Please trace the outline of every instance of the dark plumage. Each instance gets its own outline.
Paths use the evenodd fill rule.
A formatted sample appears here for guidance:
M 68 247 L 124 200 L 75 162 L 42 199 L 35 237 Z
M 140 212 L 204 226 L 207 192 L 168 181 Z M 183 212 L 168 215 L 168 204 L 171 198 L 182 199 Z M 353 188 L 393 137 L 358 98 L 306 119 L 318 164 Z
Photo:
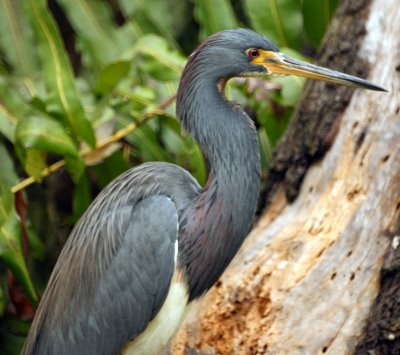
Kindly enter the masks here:
M 129 170 L 112 182 L 98 196 L 74 228 L 58 260 L 38 309 L 22 354 L 113 354 L 120 351 L 124 353 L 147 354 L 159 351 L 179 327 L 185 313 L 186 304 L 205 293 L 220 276 L 240 247 L 252 224 L 259 191 L 260 169 L 258 136 L 253 123 L 241 108 L 228 102 L 221 92 L 219 84 L 234 76 L 256 76 L 281 70 L 293 70 L 298 74 L 301 64 L 289 62 L 271 42 L 249 30 L 228 30 L 214 35 L 202 44 L 190 57 L 183 73 L 177 97 L 177 114 L 184 127 L 199 143 L 209 163 L 210 171 L 206 185 L 202 187 L 182 168 L 166 163 L 147 163 Z M 331 71 L 320 79 L 333 78 L 335 82 L 357 84 L 367 82 Z
M 174 270 L 174 244 L 177 237 L 178 211 L 188 204 L 198 193 L 199 185 L 185 170 L 167 163 L 148 163 L 128 171 L 115 180 L 101 192 L 73 230 L 59 258 L 42 299 L 25 346 L 25 354 L 114 354 L 129 340 L 138 335 L 154 317 L 164 301 Z
M 253 47 L 259 47 L 267 49 L 275 48 L 272 44 L 257 34 L 247 30 L 231 30 L 216 34 L 203 43 L 190 57 L 182 77 L 177 99 L 177 113 L 185 129 L 190 132 L 199 143 L 210 164 L 210 175 L 207 183 L 201 194 L 187 207 L 183 214 L 179 238 L 182 250 L 181 259 L 188 275 L 190 299 L 196 298 L 210 288 L 236 253 L 248 231 L 252 222 L 259 191 L 260 170 L 258 137 L 252 122 L 243 110 L 236 105 L 234 110 L 230 103 L 219 93 L 218 84 L 223 79 L 251 72 L 257 73 L 264 72 L 263 68 L 250 64 L 245 49 Z

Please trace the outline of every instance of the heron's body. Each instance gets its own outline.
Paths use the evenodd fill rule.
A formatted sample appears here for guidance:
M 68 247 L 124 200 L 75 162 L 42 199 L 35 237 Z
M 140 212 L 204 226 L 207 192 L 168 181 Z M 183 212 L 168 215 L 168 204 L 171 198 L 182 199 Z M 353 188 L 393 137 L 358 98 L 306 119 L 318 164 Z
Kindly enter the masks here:
M 112 182 L 96 199 L 93 204 L 73 230 L 60 256 L 40 305 L 27 342 L 33 354 L 115 354 L 138 336 L 156 316 L 162 306 L 167 295 L 176 265 L 176 251 L 180 211 L 198 195 L 199 187 L 195 180 L 183 169 L 167 163 L 148 163 L 128 171 Z M 115 200 L 107 198 L 110 194 L 121 197 Z M 182 277 L 177 277 L 175 281 L 182 284 Z M 69 263 L 69 268 L 62 268 L 63 263 Z M 80 238 L 82 230 L 86 230 L 84 238 Z M 29 339 L 36 341 L 30 345 Z M 87 225 L 95 227 L 88 230 Z M 92 268 L 86 265 L 97 265 Z M 60 284 L 59 279 L 65 280 Z M 50 302 L 56 298 L 57 302 Z
M 236 253 L 250 229 L 255 212 L 259 189 L 260 175 L 259 147 L 256 129 L 250 119 L 241 108 L 228 102 L 221 91 L 221 83 L 234 76 L 263 74 L 278 63 L 277 49 L 267 40 L 251 31 L 241 30 L 230 30 L 213 35 L 192 54 L 184 71 L 177 97 L 177 114 L 186 130 L 192 134 L 201 147 L 209 163 L 209 177 L 205 186 L 201 187 L 189 173 L 177 166 L 165 163 L 147 163 L 128 171 L 109 184 L 99 195 L 74 228 L 59 258 L 42 299 L 23 350 L 23 354 L 112 354 L 120 352 L 127 354 L 150 354 L 158 352 L 178 330 L 190 302 L 205 293 L 216 281 Z M 358 79 L 357 84 L 376 89 L 371 83 Z M 346 76 L 338 80 L 354 83 L 357 78 Z M 315 68 L 307 64 L 310 72 L 315 72 Z M 291 66 L 299 64 L 287 61 Z

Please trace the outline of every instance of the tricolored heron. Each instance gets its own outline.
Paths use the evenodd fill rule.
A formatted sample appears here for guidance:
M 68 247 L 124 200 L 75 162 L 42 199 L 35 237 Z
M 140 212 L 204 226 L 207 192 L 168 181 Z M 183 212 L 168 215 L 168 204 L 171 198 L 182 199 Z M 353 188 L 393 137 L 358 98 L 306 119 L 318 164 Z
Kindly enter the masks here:
M 98 196 L 74 228 L 61 253 L 39 306 L 23 350 L 24 354 L 135 354 L 151 354 L 159 352 L 178 330 L 189 304 L 208 290 L 220 276 L 240 247 L 252 224 L 259 192 L 260 174 L 259 144 L 255 127 L 242 108 L 229 102 L 223 95 L 224 83 L 230 78 L 240 76 L 283 75 L 291 74 L 380 91 L 384 90 L 368 81 L 299 61 L 283 54 L 268 40 L 249 30 L 238 29 L 220 32 L 210 37 L 190 56 L 182 76 L 177 97 L 177 114 L 183 126 L 199 143 L 209 163 L 209 178 L 202 188 L 188 172 L 177 166 L 161 162 L 147 163 L 131 169 L 110 183 Z

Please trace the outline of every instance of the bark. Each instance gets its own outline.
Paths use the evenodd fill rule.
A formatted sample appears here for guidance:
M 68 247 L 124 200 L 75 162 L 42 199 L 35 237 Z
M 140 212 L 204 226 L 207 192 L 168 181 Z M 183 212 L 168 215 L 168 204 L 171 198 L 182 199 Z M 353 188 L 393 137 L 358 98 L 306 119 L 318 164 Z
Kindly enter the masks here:
M 390 91 L 386 93 L 335 87 L 320 83 L 310 84 L 291 126 L 279 146 L 272 165 L 267 194 L 270 202 L 236 258 L 212 290 L 192 309 L 184 326 L 173 342 L 171 348 L 173 354 L 353 354 L 381 354 L 400 353 L 400 240 L 397 236 L 400 230 L 400 12 L 397 0 L 342 1 L 320 56 L 319 64 L 365 77 Z

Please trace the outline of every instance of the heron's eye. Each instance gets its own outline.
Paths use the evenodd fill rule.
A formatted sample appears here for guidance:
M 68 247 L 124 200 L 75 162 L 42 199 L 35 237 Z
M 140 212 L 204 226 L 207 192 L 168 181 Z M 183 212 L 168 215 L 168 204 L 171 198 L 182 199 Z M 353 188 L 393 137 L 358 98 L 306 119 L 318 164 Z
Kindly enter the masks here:
M 252 48 L 247 51 L 247 55 L 252 59 L 257 58 L 259 55 L 259 50 L 255 48 Z

